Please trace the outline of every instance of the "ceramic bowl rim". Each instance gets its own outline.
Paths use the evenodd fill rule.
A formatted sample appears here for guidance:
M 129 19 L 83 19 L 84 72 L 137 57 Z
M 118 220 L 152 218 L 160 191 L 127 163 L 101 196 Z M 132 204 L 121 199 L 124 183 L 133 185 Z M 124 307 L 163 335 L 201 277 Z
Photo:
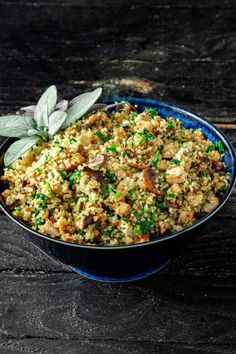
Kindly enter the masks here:
M 130 245 L 112 246 L 100 246 L 84 245 L 65 241 L 52 238 L 34 230 L 13 216 L 4 205 L 0 198 L 0 207 L 9 218 L 21 227 L 32 234 L 43 239 L 60 244 L 64 246 L 86 249 L 90 251 L 97 251 L 102 250 L 108 252 L 146 247 L 163 242 L 167 241 L 190 232 L 201 225 L 205 223 L 215 215 L 223 206 L 229 198 L 234 188 L 236 181 L 236 156 L 232 145 L 223 132 L 206 119 L 190 110 L 174 104 L 162 101 L 151 99 L 131 97 L 107 97 L 99 100 L 100 102 L 129 101 L 132 103 L 140 103 L 148 105 L 155 105 L 157 104 L 167 108 L 172 108 L 178 112 L 197 119 L 203 122 L 211 131 L 215 132 L 219 135 L 221 140 L 230 152 L 234 160 L 231 181 L 226 192 L 217 207 L 210 212 L 210 213 L 198 220 L 192 225 L 179 231 L 166 236 L 142 243 Z M 0 154 L 8 140 L 13 138 L 8 138 L 0 145 Z

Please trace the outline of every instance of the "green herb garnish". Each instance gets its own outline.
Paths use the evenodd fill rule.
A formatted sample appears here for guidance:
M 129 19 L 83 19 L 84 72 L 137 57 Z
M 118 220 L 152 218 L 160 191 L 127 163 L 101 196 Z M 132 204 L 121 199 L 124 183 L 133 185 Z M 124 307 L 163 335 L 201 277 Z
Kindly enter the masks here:
M 210 204 L 210 202 L 207 198 L 203 200 L 202 205 Z
M 138 115 L 138 113 L 136 112 L 132 112 L 134 111 L 130 112 L 130 117 L 132 121 L 136 119 Z
M 69 138 L 69 140 L 70 144 L 75 143 L 78 141 L 74 138 Z
M 166 193 L 166 199 L 172 199 L 176 197 L 176 194 L 172 193 L 168 193 L 167 195 Z
M 99 131 L 96 131 L 95 133 L 104 143 L 108 141 L 110 139 L 106 137 L 105 138 L 104 134 Z
M 219 141 L 215 143 L 215 145 L 221 155 L 222 154 L 224 153 L 224 147 L 221 141 Z
M 214 143 L 213 145 L 208 146 L 207 151 L 208 152 L 216 150 L 215 149 Z
M 114 143 L 112 144 L 111 145 L 107 147 L 107 152 L 116 153 L 117 153 L 116 146 Z
M 156 204 L 157 208 L 161 210 L 165 208 L 166 208 L 166 204 L 163 202 L 157 201 Z
M 110 171 L 108 171 L 107 170 L 106 175 L 111 181 L 111 182 L 115 182 L 116 180 L 116 175 Z
M 170 129 L 174 128 L 174 122 L 171 120 L 167 120 L 167 128 Z
M 103 189 L 102 194 L 103 198 L 107 198 L 110 193 L 111 192 L 115 192 L 115 186 L 111 184 L 105 184 L 104 188 Z
M 178 166 L 181 164 L 181 161 L 177 159 L 172 159 L 171 162 L 172 163 Z
M 145 127 L 142 133 L 138 133 L 138 135 L 143 136 L 143 138 L 141 141 L 140 139 L 140 144 L 142 144 L 145 140 L 145 139 L 151 141 L 152 141 L 156 138 L 155 135 L 154 135 L 147 129 Z
M 73 172 L 72 173 L 69 177 L 69 187 L 72 188 L 75 182 L 76 179 L 78 181 L 81 175 L 81 170 L 77 170 Z
M 121 192 L 117 191 L 114 195 L 115 198 L 119 198 L 121 196 Z
M 70 173 L 66 171 L 60 171 L 60 173 L 61 177 L 65 180 L 69 178 L 70 177 Z
M 112 233 L 114 230 L 115 229 L 110 229 L 112 230 L 104 230 L 103 233 L 105 236 L 110 237 L 111 237 Z
M 145 111 L 149 112 L 150 115 L 152 119 L 157 115 L 158 115 L 158 112 L 156 108 L 149 108 L 145 107 Z
M 154 166 L 157 167 L 158 162 L 160 154 L 160 153 L 159 149 L 158 152 L 157 150 L 152 161 Z

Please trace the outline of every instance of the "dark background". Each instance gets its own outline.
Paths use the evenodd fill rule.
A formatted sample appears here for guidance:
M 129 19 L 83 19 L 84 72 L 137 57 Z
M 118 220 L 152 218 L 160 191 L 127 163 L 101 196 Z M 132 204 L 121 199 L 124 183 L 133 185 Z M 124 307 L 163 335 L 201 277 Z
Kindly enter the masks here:
M 146 97 L 169 101 L 189 108 L 205 116 L 218 125 L 236 146 L 236 72 L 236 1 L 228 0 L 189 1 L 185 0 L 136 1 L 122 0 L 37 0 L 0 0 L 0 114 L 12 113 L 20 107 L 34 102 L 48 85 L 57 84 L 61 97 L 68 98 L 101 85 L 104 89 L 103 96 L 124 95 Z M 0 353 L 84 353 L 164 353 L 184 354 L 199 353 L 236 353 L 236 293 L 235 289 L 236 261 L 235 257 L 236 241 L 236 192 L 227 205 L 210 225 L 208 229 L 182 256 L 175 259 L 160 273 L 148 279 L 128 284 L 106 284 L 93 282 L 81 277 L 49 258 L 31 244 L 18 227 L 0 213 Z

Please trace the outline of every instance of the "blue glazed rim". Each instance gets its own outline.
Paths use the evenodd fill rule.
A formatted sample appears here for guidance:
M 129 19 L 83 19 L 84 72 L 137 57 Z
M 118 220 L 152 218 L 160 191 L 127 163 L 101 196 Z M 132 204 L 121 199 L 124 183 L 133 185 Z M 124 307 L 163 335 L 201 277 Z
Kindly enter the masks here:
M 217 207 L 208 214 L 195 222 L 194 224 L 182 230 L 163 237 L 139 244 L 115 246 L 116 247 L 99 246 L 85 245 L 77 244 L 55 239 L 45 235 L 32 229 L 22 222 L 14 217 L 6 208 L 1 198 L 0 199 L 0 207 L 9 218 L 24 229 L 34 235 L 49 241 L 57 243 L 71 247 L 75 247 L 93 250 L 95 252 L 101 250 L 108 252 L 112 252 L 114 249 L 119 250 L 131 248 L 147 247 L 157 243 L 163 242 L 179 236 L 188 233 L 209 220 L 220 210 L 229 198 L 234 188 L 236 181 L 236 156 L 232 145 L 224 134 L 216 127 L 206 119 L 192 111 L 170 103 L 151 99 L 128 97 L 111 97 L 107 98 L 103 98 L 98 101 L 108 103 L 116 101 L 128 101 L 132 104 L 144 107 L 157 108 L 161 116 L 165 117 L 170 115 L 173 116 L 173 110 L 178 115 L 173 118 L 180 118 L 182 121 L 184 115 L 192 127 L 196 129 L 196 124 L 193 123 L 197 120 L 199 124 L 202 129 L 201 121 L 205 128 L 203 130 L 207 137 L 212 133 L 211 141 L 220 140 L 224 145 L 229 156 L 232 165 L 230 170 L 231 174 L 231 180 L 226 192 Z M 0 147 L 0 151 L 5 146 L 6 140 Z
M 117 283 L 132 282 L 137 281 L 148 277 L 151 276 L 160 271 L 169 263 L 169 260 L 162 262 L 155 266 L 150 268 L 146 271 L 133 274 L 133 275 L 124 276 L 118 277 L 120 276 L 112 276 L 100 274 L 99 273 L 89 272 L 83 270 L 77 267 L 71 266 L 69 266 L 70 269 L 76 273 L 82 276 L 91 280 L 93 280 L 101 282 L 108 282 Z

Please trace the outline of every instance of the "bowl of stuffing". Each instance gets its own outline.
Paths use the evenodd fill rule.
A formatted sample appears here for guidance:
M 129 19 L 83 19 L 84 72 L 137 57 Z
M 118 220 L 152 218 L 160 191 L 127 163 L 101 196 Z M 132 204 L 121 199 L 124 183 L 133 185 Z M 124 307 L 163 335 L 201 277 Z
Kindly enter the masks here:
M 235 184 L 235 155 L 232 145 L 221 131 L 204 118 L 188 110 L 168 103 L 149 99 L 120 97 L 100 99 L 102 88 L 79 95 L 70 101 L 64 100 L 58 101 L 56 86 L 50 86 L 35 105 L 24 107 L 17 114 L 0 117 L 0 135 L 8 137 L 0 148 L 0 206 L 5 213 L 28 234 L 32 242 L 49 255 L 68 265 L 76 272 L 92 279 L 106 281 L 131 281 L 151 275 L 165 266 L 172 257 L 181 253 L 184 248 L 203 232 L 204 228 L 229 198 Z

